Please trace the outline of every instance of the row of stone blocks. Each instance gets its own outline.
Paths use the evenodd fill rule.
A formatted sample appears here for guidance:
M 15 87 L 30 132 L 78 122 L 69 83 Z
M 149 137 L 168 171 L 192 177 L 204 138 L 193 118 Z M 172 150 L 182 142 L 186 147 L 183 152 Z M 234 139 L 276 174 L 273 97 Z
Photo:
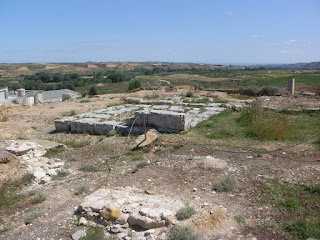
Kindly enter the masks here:
M 145 126 L 147 129 L 154 128 L 160 132 L 173 133 L 184 131 L 190 127 L 190 121 L 188 116 L 184 113 L 179 113 L 167 111 L 137 111 L 134 118 L 127 119 L 126 123 L 124 123 L 113 121 L 106 121 L 99 118 L 88 118 L 78 119 L 71 117 L 65 119 L 59 120 L 55 120 L 55 128 L 57 132 L 85 133 L 88 133 L 94 135 L 108 135 L 111 130 L 115 130 L 119 134 L 123 135 L 127 135 L 130 131 L 134 134 L 142 134 L 145 130 Z

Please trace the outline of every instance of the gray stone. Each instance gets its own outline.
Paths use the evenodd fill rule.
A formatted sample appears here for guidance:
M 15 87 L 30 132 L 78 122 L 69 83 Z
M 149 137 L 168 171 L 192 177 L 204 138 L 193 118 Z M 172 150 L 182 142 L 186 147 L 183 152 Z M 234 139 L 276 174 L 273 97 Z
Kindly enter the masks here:
M 79 230 L 73 234 L 72 235 L 72 239 L 74 240 L 78 240 L 86 236 L 86 232 L 83 230 Z
M 147 229 L 160 228 L 165 226 L 165 220 L 163 220 L 156 218 L 153 219 L 149 217 L 140 215 L 141 214 L 133 214 L 128 218 L 128 222 L 130 226 L 138 226 L 144 229 Z

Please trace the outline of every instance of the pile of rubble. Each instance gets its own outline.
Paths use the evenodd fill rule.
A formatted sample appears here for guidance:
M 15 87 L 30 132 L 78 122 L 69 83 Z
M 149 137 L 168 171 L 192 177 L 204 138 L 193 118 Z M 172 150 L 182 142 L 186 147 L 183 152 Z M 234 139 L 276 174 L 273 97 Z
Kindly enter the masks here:
M 167 239 L 167 228 L 176 225 L 188 225 L 200 231 L 204 231 L 207 224 L 210 229 L 215 227 L 219 224 L 229 219 L 226 210 L 219 207 L 207 209 L 198 208 L 197 213 L 193 218 L 183 221 L 178 221 L 175 215 L 177 211 L 186 205 L 182 201 L 160 195 L 156 195 L 149 192 L 130 187 L 112 189 L 102 188 L 87 196 L 78 208 L 78 213 L 82 216 L 79 220 L 78 224 L 87 226 L 104 226 L 106 230 L 106 235 L 116 239 L 134 240 Z M 84 230 L 79 230 L 74 234 L 73 239 L 77 239 L 77 236 L 86 234 Z
M 172 100 L 144 101 L 137 99 L 126 99 L 126 102 L 132 104 L 126 104 L 104 108 L 73 116 L 60 120 L 55 120 L 55 128 L 57 132 L 61 132 L 66 131 L 74 133 L 87 133 L 95 135 L 108 135 L 111 130 L 113 130 L 122 135 L 126 135 L 130 130 L 133 124 L 132 132 L 135 134 L 140 134 L 144 132 L 145 126 L 150 129 L 153 128 L 160 132 L 171 133 L 181 132 L 194 126 L 200 122 L 206 120 L 213 115 L 219 114 L 221 111 L 225 110 L 225 106 L 219 103 L 215 103 L 211 102 L 207 103 L 188 102 L 184 102 L 179 98 Z
M 22 163 L 26 166 L 26 172 L 35 175 L 35 182 L 38 183 L 43 184 L 50 181 L 52 176 L 55 176 L 62 168 L 65 164 L 59 159 L 51 159 L 44 157 L 45 154 L 48 150 L 56 148 L 64 147 L 64 145 L 45 140 L 36 139 L 34 140 L 12 140 L 1 142 L 0 147 L 0 163 L 7 163 L 13 158 L 17 158 Z

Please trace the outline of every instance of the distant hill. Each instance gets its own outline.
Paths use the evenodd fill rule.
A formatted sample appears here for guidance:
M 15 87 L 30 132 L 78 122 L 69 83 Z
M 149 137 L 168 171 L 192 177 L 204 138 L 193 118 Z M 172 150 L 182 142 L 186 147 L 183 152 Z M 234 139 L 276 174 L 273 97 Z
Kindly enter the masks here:
M 289 69 L 306 70 L 320 70 L 320 62 L 311 62 L 309 63 L 304 63 L 286 64 L 276 64 L 262 65 L 258 65 L 267 68 Z

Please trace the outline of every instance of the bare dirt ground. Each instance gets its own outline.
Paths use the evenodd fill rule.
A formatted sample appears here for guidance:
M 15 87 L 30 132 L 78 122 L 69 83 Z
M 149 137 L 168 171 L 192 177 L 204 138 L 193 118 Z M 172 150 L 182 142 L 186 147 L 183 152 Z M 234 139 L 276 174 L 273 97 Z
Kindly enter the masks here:
M 213 140 L 209 142 L 199 142 L 192 131 L 184 134 L 164 134 L 153 144 L 145 149 L 134 152 L 127 150 L 121 160 L 117 161 L 126 141 L 126 137 L 114 136 L 102 139 L 97 136 L 62 133 L 54 133 L 53 120 L 64 117 L 72 111 L 80 113 L 123 102 L 126 97 L 142 97 L 146 95 L 159 94 L 163 96 L 172 96 L 184 94 L 185 90 L 179 92 L 166 92 L 144 91 L 128 94 L 113 94 L 88 98 L 89 102 L 81 102 L 82 99 L 56 103 L 49 103 L 31 107 L 23 106 L 0 107 L 0 113 L 9 119 L 0 123 L 0 140 L 41 138 L 60 142 L 73 141 L 84 141 L 88 144 L 81 148 L 70 148 L 55 156 L 65 161 L 69 176 L 37 187 L 37 191 L 46 195 L 47 199 L 43 203 L 35 204 L 30 203 L 31 196 L 28 196 L 13 209 L 2 210 L 0 216 L 0 225 L 9 225 L 7 231 L 0 232 L 0 239 L 70 239 L 71 234 L 84 226 L 77 226 L 77 218 L 73 213 L 86 195 L 74 195 L 77 186 L 86 185 L 91 191 L 102 185 L 112 188 L 126 186 L 133 186 L 149 192 L 166 195 L 205 208 L 211 204 L 224 206 L 231 217 L 240 216 L 245 219 L 245 223 L 233 220 L 221 225 L 216 229 L 210 229 L 199 233 L 202 239 L 296 239 L 268 226 L 273 221 L 280 221 L 281 217 L 273 212 L 273 203 L 266 203 L 264 191 L 276 178 L 282 182 L 295 183 L 320 182 L 320 152 L 315 150 L 311 142 L 306 142 L 296 147 L 286 149 L 291 143 L 264 143 L 258 142 L 256 146 L 250 146 L 248 141 L 226 143 L 219 140 Z M 239 186 L 231 193 L 219 193 L 214 190 L 219 179 L 226 174 L 234 175 Z M 11 162 L 0 168 L 0 174 L 8 179 L 20 178 L 25 167 L 16 162 Z M 27 225 L 23 224 L 26 214 L 36 210 L 43 210 L 46 214 Z M 132 171 L 139 159 L 148 160 L 148 166 L 133 173 Z M 94 172 L 79 171 L 80 167 L 87 164 L 95 165 L 98 170 Z M 261 156 L 250 149 L 275 150 Z M 281 104 L 282 98 L 270 98 L 269 102 L 275 105 Z M 224 95 L 224 97 L 235 103 L 242 101 Z M 105 182 L 110 165 L 112 169 L 110 178 Z M 219 162 L 212 161 L 207 156 L 218 158 Z M 320 103 L 312 101 L 313 106 Z M 201 92 L 197 94 L 207 95 L 207 93 Z M 129 141 L 135 141 L 132 136 Z

